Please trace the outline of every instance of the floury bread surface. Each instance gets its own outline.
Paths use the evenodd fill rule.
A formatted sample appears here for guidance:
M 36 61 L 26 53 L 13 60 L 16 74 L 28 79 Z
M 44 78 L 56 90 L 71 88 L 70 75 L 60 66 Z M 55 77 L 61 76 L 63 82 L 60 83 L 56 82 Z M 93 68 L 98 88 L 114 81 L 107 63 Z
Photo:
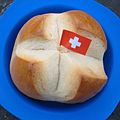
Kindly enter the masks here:
M 103 31 L 101 27 L 92 17 L 85 13 L 81 11 L 71 11 L 58 14 L 45 14 L 36 16 L 29 20 L 22 28 L 17 36 L 12 55 L 10 66 L 10 70 L 12 79 L 14 83 L 21 92 L 30 97 L 41 100 L 52 101 L 56 101 L 66 103 L 72 103 L 83 102 L 94 96 L 102 89 L 106 82 L 107 77 L 104 71 L 103 61 L 103 57 L 105 50 L 106 52 L 107 44 L 106 39 Z M 71 31 L 83 36 L 92 40 L 86 55 L 79 54 L 72 51 L 60 45 L 61 36 L 64 29 Z

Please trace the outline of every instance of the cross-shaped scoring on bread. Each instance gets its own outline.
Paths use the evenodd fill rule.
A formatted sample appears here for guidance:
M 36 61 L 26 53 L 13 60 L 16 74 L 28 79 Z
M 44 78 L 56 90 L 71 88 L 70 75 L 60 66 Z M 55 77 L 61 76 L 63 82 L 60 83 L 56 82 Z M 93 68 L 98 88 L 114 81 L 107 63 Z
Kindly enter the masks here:
M 53 13 L 41 15 L 36 16 L 31 19 L 23 26 L 18 35 L 15 44 L 11 60 L 10 69 L 12 79 L 15 84 L 19 90 L 28 96 L 37 99 L 43 100 L 56 101 L 68 103 L 72 103 L 81 102 L 85 101 L 98 93 L 106 83 L 107 77 L 104 71 L 103 60 L 103 56 L 105 51 L 107 47 L 106 39 L 105 38 L 104 33 L 101 27 L 92 17 L 85 13 L 81 11 L 70 11 L 65 13 L 57 14 L 51 14 Z M 60 46 L 60 42 L 63 30 L 64 29 L 69 30 L 81 35 L 92 40 L 92 41 L 88 50 L 86 56 L 73 52 L 62 46 Z

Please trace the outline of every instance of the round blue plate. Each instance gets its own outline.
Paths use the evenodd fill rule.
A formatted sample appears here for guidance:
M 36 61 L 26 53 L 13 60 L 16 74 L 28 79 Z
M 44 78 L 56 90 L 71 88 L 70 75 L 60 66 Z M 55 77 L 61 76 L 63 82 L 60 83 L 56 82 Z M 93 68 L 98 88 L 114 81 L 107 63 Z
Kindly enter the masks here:
M 41 119 L 42 120 L 63 120 L 67 119 L 72 120 L 105 120 L 110 115 L 117 105 L 120 100 L 120 81 L 119 77 L 120 71 L 120 55 L 119 51 L 120 47 L 120 19 L 116 15 L 106 8 L 96 2 L 92 0 L 70 0 L 72 1 L 64 0 L 26 0 L 16 0 L 6 11 L 0 18 L 0 103 L 3 107 L 16 116 L 22 119 L 35 120 Z M 109 79 L 107 84 L 104 88 L 98 95 L 84 103 L 81 104 L 69 105 L 53 102 L 44 102 L 31 99 L 25 96 L 19 92 L 13 84 L 11 79 L 9 70 L 9 66 L 12 50 L 14 45 L 15 39 L 20 29 L 27 20 L 34 16 L 39 14 L 53 12 L 57 12 L 57 13 L 66 11 L 71 10 L 76 10 L 76 9 L 85 11 L 99 21 L 105 31 L 108 43 L 108 49 L 105 55 L 104 59 L 105 69 Z

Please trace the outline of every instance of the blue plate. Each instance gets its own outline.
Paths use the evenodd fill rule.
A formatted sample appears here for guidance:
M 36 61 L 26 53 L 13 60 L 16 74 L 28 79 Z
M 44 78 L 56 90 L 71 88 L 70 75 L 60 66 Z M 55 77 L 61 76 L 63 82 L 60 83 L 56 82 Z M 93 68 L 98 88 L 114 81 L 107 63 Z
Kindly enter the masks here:
M 0 103 L 3 107 L 16 116 L 22 119 L 26 119 L 31 120 L 31 119 L 38 120 L 38 119 L 45 120 L 63 120 L 67 119 L 72 120 L 105 120 L 113 111 L 117 105 L 120 100 L 120 76 L 119 78 L 120 70 L 120 55 L 119 51 L 120 47 L 120 19 L 116 15 L 106 8 L 96 2 L 92 0 L 76 0 L 72 1 L 64 0 L 45 0 L 41 1 L 37 0 L 16 0 L 6 11 L 0 18 Z M 25 96 L 19 92 L 13 84 L 11 79 L 9 70 L 9 66 L 12 50 L 14 45 L 15 39 L 20 29 L 27 20 L 34 16 L 39 14 L 53 12 L 57 12 L 57 13 L 75 9 L 82 10 L 86 12 L 92 16 L 99 21 L 103 28 L 106 34 L 108 43 L 108 49 L 104 57 L 105 69 L 109 79 L 107 84 L 103 90 L 98 95 L 84 103 L 80 104 L 70 105 L 62 104 L 54 102 L 44 102 L 31 99 Z

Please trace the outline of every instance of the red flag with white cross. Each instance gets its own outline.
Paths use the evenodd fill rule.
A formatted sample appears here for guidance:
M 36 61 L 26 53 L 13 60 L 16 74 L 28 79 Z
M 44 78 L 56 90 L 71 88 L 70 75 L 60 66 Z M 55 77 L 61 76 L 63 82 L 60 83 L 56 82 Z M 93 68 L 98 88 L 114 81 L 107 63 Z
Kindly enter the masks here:
M 61 45 L 67 48 L 68 49 L 81 54 L 86 55 L 86 54 L 91 42 L 91 40 L 87 38 L 73 32 L 67 30 L 63 30 L 63 32 L 60 44 Z

